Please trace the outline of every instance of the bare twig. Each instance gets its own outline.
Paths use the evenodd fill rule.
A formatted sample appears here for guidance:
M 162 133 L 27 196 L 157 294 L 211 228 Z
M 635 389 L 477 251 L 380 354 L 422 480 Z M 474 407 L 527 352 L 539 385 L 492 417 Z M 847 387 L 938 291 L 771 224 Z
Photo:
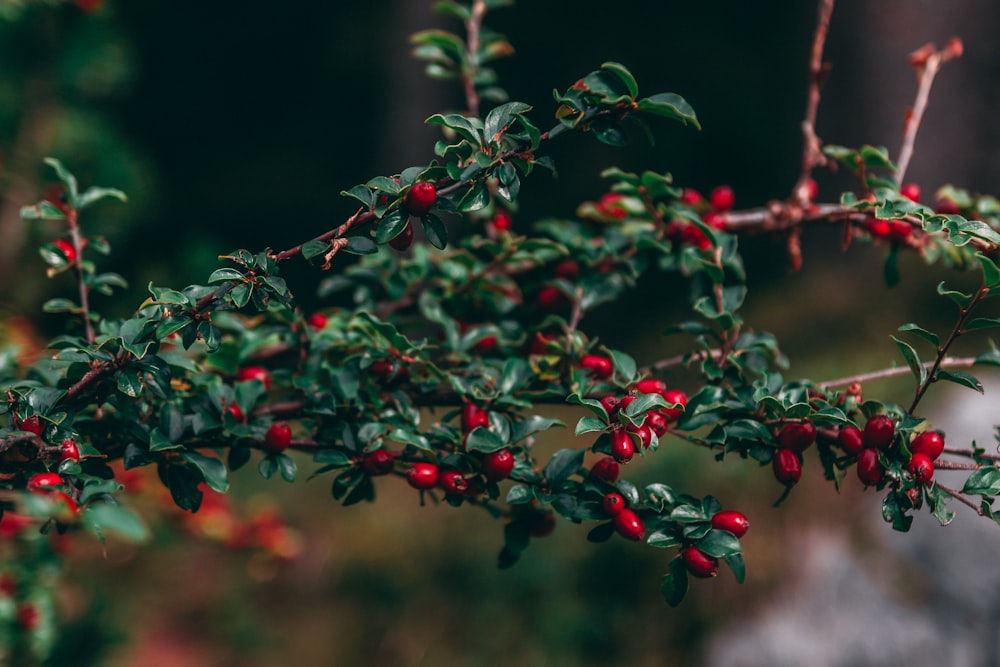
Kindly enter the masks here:
M 91 319 L 89 305 L 89 288 L 86 283 L 84 270 L 82 264 L 82 253 L 83 247 L 78 224 L 78 211 L 71 207 L 66 218 L 71 240 L 75 253 L 73 263 L 77 278 L 79 291 L 81 314 L 83 319 L 85 335 L 88 344 L 94 344 L 95 336 Z
M 981 507 L 977 505 L 961 492 L 955 489 L 950 488 L 935 481 L 936 486 L 955 499 L 961 502 L 976 511 L 982 517 L 984 513 Z
M 829 26 L 835 0 L 819 0 L 819 14 L 811 51 L 809 72 L 810 76 L 805 117 L 801 125 L 804 142 L 801 171 L 791 198 L 798 204 L 804 206 L 811 200 L 810 189 L 808 182 L 812 168 L 826 164 L 826 160 L 821 149 L 821 143 L 815 132 L 815 125 L 820 99 L 820 91 L 829 68 L 822 60 L 824 45 Z
M 462 71 L 463 86 L 469 115 L 475 117 L 479 116 L 480 97 L 475 85 L 474 74 L 479 65 L 478 56 L 480 37 L 482 22 L 487 10 L 486 0 L 474 0 L 469 16 L 465 23 L 465 28 L 467 33 L 465 62 Z
M 829 389 L 852 384 L 909 374 L 912 372 L 908 366 L 900 366 L 870 372 L 823 382 L 816 386 L 822 389 Z M 923 365 L 928 369 L 953 368 L 964 368 L 971 367 L 975 362 L 975 357 L 965 357 L 963 358 L 944 358 L 931 362 L 927 362 Z

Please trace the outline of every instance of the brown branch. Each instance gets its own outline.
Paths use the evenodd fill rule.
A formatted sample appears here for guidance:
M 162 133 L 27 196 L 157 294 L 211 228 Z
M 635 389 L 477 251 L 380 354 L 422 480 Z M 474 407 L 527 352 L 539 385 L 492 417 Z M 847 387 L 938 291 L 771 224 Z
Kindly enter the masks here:
M 374 212 L 363 207 L 357 210 L 349 219 L 342 224 L 309 241 L 318 241 L 325 242 L 335 238 L 341 237 L 356 225 L 371 219 L 375 216 Z M 277 261 L 283 261 L 301 254 L 303 248 L 306 243 L 303 243 L 284 251 L 278 253 L 272 256 Z
M 480 97 L 475 84 L 474 75 L 479 66 L 478 55 L 482 22 L 487 10 L 486 0 L 474 0 L 469 16 L 465 23 L 465 27 L 467 35 L 467 44 L 465 60 L 462 70 L 462 76 L 465 96 L 469 115 L 475 117 L 479 116 Z
M 83 246 L 78 223 L 78 211 L 71 207 L 66 218 L 71 240 L 75 253 L 75 257 L 73 263 L 77 278 L 80 301 L 81 314 L 83 318 L 84 329 L 87 342 L 92 345 L 95 340 L 95 336 L 90 316 L 89 297 L 90 288 L 86 285 L 85 274 L 82 264 L 82 256 Z
M 918 88 L 912 111 L 908 113 L 904 128 L 904 134 L 898 160 L 896 176 L 899 183 L 902 183 L 913 154 L 915 141 L 929 99 L 929 95 L 934 79 L 943 63 L 951 59 L 959 57 L 962 52 L 962 42 L 956 38 L 952 38 L 943 50 L 936 51 L 931 43 L 910 55 L 911 63 L 917 71 L 919 82 Z
M 810 201 L 809 180 L 812 168 L 827 164 L 821 149 L 821 143 L 815 132 L 816 118 L 821 97 L 820 92 L 830 66 L 824 64 L 822 59 L 825 41 L 828 31 L 835 0 L 820 0 L 819 4 L 818 19 L 811 50 L 809 72 L 810 76 L 805 116 L 801 125 L 804 143 L 800 175 L 792 194 L 792 200 L 801 206 L 807 205 Z
M 978 515 L 983 517 L 984 513 L 981 507 L 977 505 L 961 492 L 955 489 L 950 488 L 938 482 L 935 482 L 936 486 L 955 499 L 961 502 L 976 511 Z
M 899 366 L 846 377 L 828 381 L 817 384 L 817 388 L 828 389 L 858 383 L 909 374 L 913 373 L 908 366 Z M 931 362 L 927 362 L 923 365 L 928 369 L 951 368 L 967 368 L 973 366 L 976 360 L 973 356 L 962 358 L 944 358 Z M 939 365 L 934 366 L 935 362 Z

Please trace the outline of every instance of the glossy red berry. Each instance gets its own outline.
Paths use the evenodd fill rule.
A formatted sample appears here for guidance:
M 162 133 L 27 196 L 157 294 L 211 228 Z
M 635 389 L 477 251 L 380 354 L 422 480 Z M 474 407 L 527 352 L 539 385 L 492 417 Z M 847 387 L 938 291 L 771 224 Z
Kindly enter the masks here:
M 437 484 L 439 476 L 439 470 L 436 465 L 428 463 L 415 463 L 407 473 L 407 481 L 413 488 L 424 490 L 433 488 Z
M 870 234 L 875 238 L 885 238 L 889 236 L 890 232 L 890 228 L 889 221 L 878 219 L 870 216 L 866 221 L 866 226 Z
M 930 483 L 934 473 L 934 464 L 930 457 L 921 453 L 913 454 L 909 463 L 907 469 L 918 483 L 925 484 Z
M 468 484 L 462 473 L 454 470 L 447 470 L 440 473 L 439 480 L 439 484 L 444 491 L 450 495 L 463 495 L 468 489 Z
M 395 455 L 388 450 L 383 449 L 379 449 L 368 453 L 363 460 L 363 467 L 366 473 L 370 476 L 379 476 L 391 473 L 394 467 Z
M 839 430 L 838 435 L 838 443 L 845 453 L 852 455 L 858 455 L 864 448 L 863 434 L 859 428 L 853 425 L 846 425 Z
M 932 461 L 936 460 L 944 451 L 945 443 L 943 434 L 937 431 L 925 431 L 916 436 L 911 442 L 909 448 L 912 454 L 922 454 L 928 457 Z
M 806 184 L 808 197 L 810 201 L 815 201 L 818 195 L 818 185 L 814 179 L 810 178 L 806 180 Z
M 605 456 L 597 461 L 591 468 L 589 474 L 595 478 L 611 484 L 616 482 L 620 473 L 620 467 L 619 463 L 609 456 Z
M 45 492 L 64 483 L 63 479 L 59 474 L 50 472 L 34 474 L 28 481 L 26 486 L 28 491 L 35 492 Z
M 542 288 L 538 293 L 536 299 L 536 305 L 543 310 L 550 311 L 555 309 L 563 304 L 565 300 L 563 293 L 557 287 L 549 285 Z
M 631 540 L 640 540 L 644 537 L 645 529 L 644 524 L 638 515 L 631 509 L 625 508 L 615 515 L 613 521 L 615 529 L 621 536 Z
M 615 460 L 620 463 L 627 463 L 633 458 L 635 451 L 635 446 L 630 436 L 623 430 L 614 430 L 611 434 L 611 453 Z
M 59 501 L 60 505 L 57 505 L 57 511 L 56 518 L 65 521 L 72 520 L 79 511 L 79 506 L 76 500 L 64 492 L 56 490 L 51 492 L 48 498 Z
M 918 184 L 910 182 L 903 185 L 900 189 L 900 195 L 914 202 L 919 202 L 921 197 L 921 190 Z
M 391 377 L 395 369 L 394 363 L 390 360 L 386 358 L 380 358 L 375 360 L 369 365 L 368 369 L 376 376 L 383 379 L 387 379 Z
M 646 414 L 645 425 L 649 427 L 651 431 L 657 435 L 657 437 L 661 437 L 666 433 L 669 428 L 669 424 L 666 418 L 661 412 L 652 411 Z
M 637 435 L 639 439 L 639 444 L 641 448 L 646 449 L 652 444 L 652 431 L 646 423 L 644 423 L 639 426 L 629 426 L 628 431 Z
M 263 383 L 265 389 L 270 389 L 272 382 L 272 378 L 270 373 L 266 368 L 259 366 L 249 366 L 239 370 L 237 374 L 237 381 L 240 382 L 258 380 Z
M 76 461 L 80 461 L 81 457 L 79 451 L 76 441 L 72 438 L 66 438 L 60 444 L 60 461 L 66 460 L 68 459 Z
M 715 514 L 710 521 L 713 528 L 728 531 L 738 538 L 743 537 L 747 532 L 750 525 L 746 516 L 740 512 L 733 510 L 724 510 Z
M 505 211 L 498 211 L 494 216 L 492 221 L 494 228 L 498 231 L 505 231 L 510 229 L 512 221 L 511 215 Z
M 610 515 L 615 516 L 625 509 L 625 500 L 621 494 L 612 492 L 605 495 L 602 502 L 602 506 L 605 512 Z
M 437 191 L 435 186 L 432 182 L 421 181 L 411 186 L 404 199 L 404 204 L 409 214 L 418 217 L 422 217 L 428 213 L 433 207 L 437 199 Z
M 508 478 L 512 472 L 515 466 L 515 458 L 513 454 L 510 450 L 505 448 L 489 453 L 483 458 L 482 471 L 484 475 L 488 480 L 496 482 Z
M 681 407 L 673 408 L 664 408 L 659 411 L 667 420 L 671 422 L 676 420 L 684 413 L 684 409 L 688 401 L 687 395 L 682 391 L 674 389 L 668 389 L 662 396 L 668 404 L 679 404 Z
M 887 236 L 892 240 L 897 241 L 904 241 L 912 235 L 913 227 L 911 224 L 903 220 L 891 220 L 889 223 Z
M 775 454 L 772 463 L 773 472 L 777 480 L 781 483 L 787 486 L 791 486 L 797 483 L 801 479 L 802 469 L 801 459 L 797 453 L 787 449 L 779 449 Z
M 935 208 L 936 213 L 944 215 L 959 215 L 961 211 L 957 204 L 949 199 L 945 198 L 939 200 Z
M 619 410 L 620 404 L 620 399 L 614 396 L 607 395 L 600 398 L 599 401 L 604 408 L 610 418 Z
M 615 219 L 623 219 L 627 216 L 628 212 L 623 202 L 624 198 L 621 194 L 615 193 L 605 193 L 597 203 L 597 208 L 602 214 Z
M 693 576 L 700 578 L 709 578 L 717 576 L 718 572 L 718 559 L 706 554 L 694 546 L 689 546 L 682 550 L 681 555 L 682 562 L 689 573 Z
M 489 416 L 488 411 L 473 403 L 468 403 L 463 405 L 461 420 L 462 429 L 464 433 L 468 433 L 478 427 L 489 427 Z
M 776 438 L 779 448 L 791 450 L 797 452 L 803 452 L 816 440 L 816 428 L 810 421 L 799 422 L 789 423 L 782 427 Z
M 883 450 L 887 450 L 890 446 L 894 438 L 895 432 L 895 424 L 892 418 L 886 415 L 874 415 L 869 419 L 864 428 L 863 437 L 864 443 L 866 447 Z
M 696 189 L 687 188 L 683 190 L 681 197 L 681 202 L 690 206 L 696 206 L 702 203 L 704 197 Z
M 600 379 L 607 379 L 612 375 L 613 369 L 613 364 L 610 358 L 599 355 L 585 355 L 580 362 L 580 368 L 590 371 L 596 377 Z
M 313 329 L 318 331 L 324 329 L 328 322 L 328 317 L 321 313 L 312 313 L 307 319 L 307 324 Z
M 872 486 L 876 485 L 881 481 L 884 471 L 878 459 L 878 450 L 867 448 L 860 453 L 857 464 L 857 474 L 862 483 L 868 486 Z
M 709 199 L 711 206 L 718 211 L 727 211 L 733 208 L 735 201 L 735 196 L 733 191 L 729 186 L 723 185 L 714 188 L 710 194 Z
M 636 390 L 641 393 L 648 394 L 655 394 L 664 395 L 668 390 L 666 385 L 662 380 L 651 378 L 640 380 L 636 385 Z
M 223 413 L 228 413 L 232 415 L 237 422 L 241 422 L 245 421 L 245 417 L 243 412 L 239 406 L 235 403 L 225 404 L 223 408 Z
M 38 415 L 31 415 L 23 420 L 20 426 L 20 430 L 33 433 L 40 436 L 43 434 L 44 428 Z
M 407 223 L 401 232 L 391 239 L 388 243 L 392 248 L 400 252 L 406 251 L 412 244 L 414 237 L 414 231 L 413 226 L 408 221 Z
M 292 432 L 290 427 L 286 421 L 278 421 L 271 424 L 265 434 L 265 450 L 270 453 L 275 454 L 283 452 L 289 447 L 292 437 Z
M 74 246 L 69 241 L 59 238 L 52 244 L 65 256 L 67 263 L 71 264 L 75 263 L 77 256 L 77 252 Z

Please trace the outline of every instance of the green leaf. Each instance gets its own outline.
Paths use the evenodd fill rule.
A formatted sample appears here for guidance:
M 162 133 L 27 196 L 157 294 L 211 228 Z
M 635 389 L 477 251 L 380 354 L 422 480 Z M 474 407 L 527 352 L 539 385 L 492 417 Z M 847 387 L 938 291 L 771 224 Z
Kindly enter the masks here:
M 448 240 L 448 232 L 446 227 L 442 220 L 436 215 L 431 212 L 422 217 L 421 221 L 425 235 L 432 246 L 442 251 L 447 246 Z
M 606 62 L 601 65 L 601 69 L 613 72 L 625 85 L 628 90 L 630 96 L 634 98 L 638 95 L 638 86 L 634 77 L 628 69 L 622 64 L 615 62 Z
M 920 361 L 918 356 L 914 348 L 905 342 L 898 339 L 894 336 L 890 336 L 899 348 L 911 371 L 916 378 L 919 385 L 923 385 L 927 377 L 927 369 Z
M 975 318 L 966 324 L 963 328 L 963 332 L 981 329 L 1000 327 L 1000 318 Z
M 603 421 L 594 417 L 582 417 L 579 421 L 576 427 L 575 434 L 578 436 L 586 433 L 598 431 L 603 431 L 607 428 L 607 424 Z
M 45 302 L 42 308 L 43 312 L 52 313 L 67 312 L 72 313 L 76 313 L 80 312 L 80 307 L 74 302 L 68 299 L 62 298 L 53 298 Z
M 554 484 L 563 481 L 575 473 L 582 465 L 584 455 L 586 450 L 577 448 L 571 448 L 569 449 L 561 449 L 554 453 L 543 471 L 543 475 L 550 484 Z
M 676 536 L 670 532 L 660 530 L 650 534 L 646 541 L 649 546 L 660 548 L 668 548 L 682 544 L 682 541 Z
M 529 503 L 534 500 L 534 494 L 531 487 L 519 484 L 511 487 L 510 488 L 506 497 L 505 502 L 512 505 Z
M 972 296 L 961 292 L 947 289 L 943 281 L 937 286 L 937 293 L 940 295 L 946 296 L 962 309 L 966 308 L 972 299 Z
M 521 102 L 507 102 L 496 107 L 491 110 L 486 117 L 484 128 L 484 135 L 487 141 L 494 142 L 498 140 L 498 134 L 504 131 L 513 123 L 516 118 L 516 114 L 524 113 L 531 110 L 531 106 Z
M 466 449 L 469 451 L 479 451 L 485 453 L 489 453 L 497 451 L 506 447 L 507 445 L 500 437 L 491 431 L 483 427 L 478 427 L 469 433 L 466 439 Z
M 911 333 L 929 342 L 936 347 L 939 345 L 939 337 L 935 334 L 921 327 L 914 323 L 908 323 L 899 327 L 898 331 Z
M 636 361 L 630 356 L 623 352 L 615 350 L 609 350 L 616 371 L 622 378 L 625 382 L 632 382 L 637 378 Z
M 236 269 L 232 268 L 220 268 L 213 271 L 208 280 L 208 284 L 233 280 L 234 281 L 242 281 L 245 277 L 243 273 Z
M 343 249 L 345 252 L 356 255 L 366 255 L 373 254 L 378 252 L 378 248 L 375 242 L 366 236 L 353 236 L 348 238 L 347 244 Z
M 376 231 L 375 242 L 380 245 L 387 243 L 394 238 L 403 232 L 409 222 L 409 216 L 404 216 L 401 211 L 395 210 L 381 220 Z
M 237 285 L 230 291 L 230 295 L 235 306 L 240 309 L 245 308 L 252 298 L 254 285 L 251 283 L 242 283 Z
M 470 212 L 479 210 L 483 208 L 488 204 L 490 199 L 488 189 L 486 185 L 483 181 L 476 181 L 464 194 L 458 204 L 458 209 L 463 212 Z
M 975 390 L 981 394 L 984 394 L 984 388 L 981 382 L 975 377 L 968 373 L 957 371 L 948 371 L 939 369 L 936 373 L 936 379 L 949 381 Z
M 698 549 L 710 556 L 720 558 L 742 553 L 742 550 L 738 539 L 731 533 L 724 530 L 712 529 L 697 544 Z
M 742 584 L 745 580 L 746 571 L 745 562 L 742 554 L 733 554 L 725 557 L 727 563 L 733 572 L 738 583 Z
M 197 469 L 202 475 L 206 484 L 212 489 L 225 494 L 229 488 L 228 471 L 224 463 L 219 459 L 188 451 L 182 454 L 182 458 Z
M 966 481 L 961 492 L 971 495 L 996 496 L 1000 491 L 1000 469 L 994 466 L 986 466 L 973 472 Z
M 365 185 L 355 185 L 349 189 L 341 192 L 340 194 L 347 197 L 354 198 L 367 208 L 372 208 L 375 203 L 375 196 L 373 191 Z
M 279 468 L 274 456 L 266 456 L 258 463 L 258 473 L 265 479 L 270 479 Z M 338 499 L 340 498 L 335 495 Z
M 151 532 L 141 518 L 132 511 L 114 503 L 101 502 L 88 505 L 83 512 L 83 522 L 91 530 L 100 536 L 107 532 L 112 532 L 129 541 L 139 543 L 148 541 L 151 537 Z
M 78 208 L 77 204 L 78 198 L 78 188 L 77 181 L 74 175 L 68 171 L 62 163 L 58 159 L 47 157 L 42 161 L 47 165 L 51 167 L 55 170 L 58 177 L 65 187 L 71 204 L 74 208 Z
M 329 251 L 332 245 L 328 242 L 316 240 L 312 240 L 307 242 L 303 245 L 301 253 L 305 260 L 310 260 L 316 257 L 323 255 Z
M 670 561 L 667 574 L 663 577 L 661 585 L 661 592 L 666 602 L 672 607 L 678 606 L 685 596 L 688 588 L 688 577 L 686 569 L 680 557 L 676 557 Z
M 913 517 L 905 512 L 905 511 L 900 505 L 895 491 L 890 491 L 883 501 L 883 517 L 885 521 L 891 523 L 894 529 L 903 532 L 908 531 L 912 523 Z
M 295 481 L 297 473 L 297 466 L 294 460 L 286 454 L 278 454 L 274 457 L 281 476 L 285 481 L 290 483 Z
M 76 209 L 82 210 L 103 199 L 108 198 L 116 199 L 122 202 L 127 202 L 127 195 L 122 191 L 117 189 L 100 187 L 90 187 L 80 196 L 76 203 Z
M 891 245 L 887 254 L 883 269 L 883 274 L 887 287 L 894 287 L 899 283 L 901 278 L 898 266 L 898 259 L 899 255 L 898 246 Z
M 680 121 L 686 126 L 689 122 L 699 129 L 701 128 L 693 109 L 681 96 L 673 93 L 660 93 L 638 101 L 637 106 L 639 111 Z

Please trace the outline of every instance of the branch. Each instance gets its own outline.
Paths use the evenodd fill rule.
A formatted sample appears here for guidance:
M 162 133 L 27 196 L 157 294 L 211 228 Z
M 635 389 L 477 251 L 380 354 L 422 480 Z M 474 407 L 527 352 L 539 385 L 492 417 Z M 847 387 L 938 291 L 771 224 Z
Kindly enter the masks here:
M 475 85 L 474 74 L 478 66 L 478 55 L 480 35 L 483 19 L 487 11 L 487 6 L 485 0 L 474 0 L 469 17 L 465 23 L 465 27 L 467 35 L 467 44 L 465 61 L 462 70 L 462 76 L 465 96 L 469 115 L 475 117 L 479 116 L 480 97 Z
M 908 366 L 899 366 L 832 380 L 817 384 L 817 388 L 826 389 L 874 380 L 909 374 L 912 372 Z M 933 362 L 924 362 L 925 368 L 937 370 L 941 368 L 968 368 L 975 364 L 977 358 L 971 357 L 962 358 L 941 358 Z
M 66 218 L 71 240 L 75 253 L 73 263 L 77 278 L 80 300 L 81 314 L 83 319 L 85 335 L 87 342 L 92 345 L 95 340 L 95 336 L 90 316 L 89 299 L 90 288 L 86 285 L 84 270 L 82 264 L 82 254 L 83 246 L 78 223 L 78 211 L 71 207 Z
M 955 499 L 961 502 L 976 511 L 978 515 L 983 517 L 984 513 L 981 507 L 977 505 L 961 492 L 955 489 L 950 488 L 935 481 L 936 486 Z
M 823 51 L 835 0 L 819 0 L 819 15 L 812 45 L 809 71 L 810 77 L 805 116 L 802 122 L 803 144 L 802 164 L 799 178 L 793 190 L 792 200 L 803 206 L 809 203 L 811 194 L 808 182 L 812 168 L 826 164 L 826 159 L 821 150 L 821 143 L 815 132 L 815 125 L 820 99 L 820 89 L 830 68 L 822 62 Z

